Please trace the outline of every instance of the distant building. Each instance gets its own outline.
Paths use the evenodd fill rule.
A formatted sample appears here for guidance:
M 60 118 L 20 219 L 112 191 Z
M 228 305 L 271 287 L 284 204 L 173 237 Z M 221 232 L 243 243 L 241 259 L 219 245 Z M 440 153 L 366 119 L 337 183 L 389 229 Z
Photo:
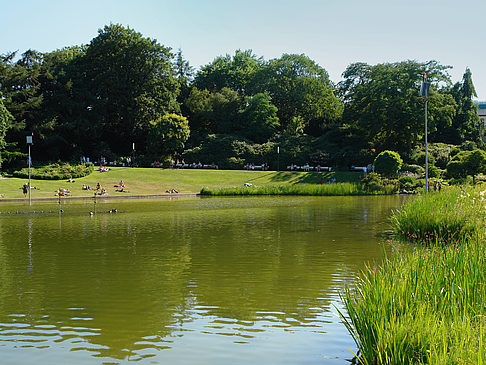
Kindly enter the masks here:
M 486 101 L 482 101 L 478 102 L 478 114 L 484 125 L 486 126 Z

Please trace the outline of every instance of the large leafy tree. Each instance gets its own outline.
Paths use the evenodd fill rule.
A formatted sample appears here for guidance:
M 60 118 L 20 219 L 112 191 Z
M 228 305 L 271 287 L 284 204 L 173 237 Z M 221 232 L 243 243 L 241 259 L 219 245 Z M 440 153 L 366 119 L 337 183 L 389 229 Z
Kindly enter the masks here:
M 206 89 L 204 90 L 193 88 L 186 102 L 190 115 L 191 130 L 201 133 L 212 133 L 231 134 L 241 130 L 239 123 L 238 112 L 242 106 L 242 99 L 237 92 L 226 87 L 217 92 L 211 92 Z
M 363 147 L 381 149 L 389 148 L 410 154 L 411 150 L 424 135 L 424 101 L 418 92 L 424 72 L 433 84 L 429 94 L 429 101 L 432 106 L 429 116 L 436 124 L 441 122 L 449 123 L 454 106 L 454 100 L 436 92 L 436 85 L 442 82 L 449 85 L 450 81 L 447 71 L 448 66 L 443 66 L 435 61 L 421 63 L 414 61 L 403 61 L 403 62 L 372 65 L 361 63 L 351 64 L 343 74 L 344 80 L 338 85 L 345 104 L 343 123 L 353 125 L 357 133 L 362 136 Z M 447 110 L 447 115 L 440 115 L 443 110 Z M 443 102 L 447 102 L 446 106 L 438 106 Z
M 329 78 L 327 71 L 305 55 L 289 54 L 284 54 L 281 58 L 269 60 L 260 72 L 256 89 L 261 92 L 267 92 L 271 98 L 272 102 L 278 109 L 277 115 L 284 130 L 294 117 L 302 117 L 306 124 L 317 125 L 321 128 L 329 127 L 341 117 L 342 107 L 339 99 L 334 95 L 333 86 Z
M 14 119 L 8 138 L 9 141 L 16 143 L 20 141 L 26 132 L 39 132 L 41 116 L 43 97 L 41 89 L 41 78 L 44 71 L 42 67 L 43 54 L 33 50 L 28 50 L 15 62 L 16 53 L 15 52 L 4 55 L 1 59 L 0 70 L 0 85 L 4 98 L 4 104 L 11 113 Z
M 6 145 L 5 138 L 7 130 L 8 129 L 13 118 L 9 111 L 4 106 L 2 98 L 0 93 L 0 167 L 3 161 L 2 157 L 2 153 L 4 150 Z
M 99 118 L 96 122 L 101 130 L 100 138 L 108 143 L 110 149 L 117 153 L 126 153 L 134 141 L 144 149 L 147 130 L 151 121 L 159 119 L 164 114 L 179 111 L 179 106 L 176 100 L 179 90 L 179 83 L 176 77 L 176 71 L 172 61 L 173 55 L 169 49 L 131 29 L 112 24 L 100 30 L 98 36 L 92 40 L 87 49 L 84 62 L 86 66 L 85 73 L 90 90 L 94 97 L 94 103 L 90 107 Z
M 264 64 L 264 60 L 258 57 L 250 50 L 237 50 L 233 56 L 228 55 L 216 57 L 210 64 L 201 67 L 195 78 L 194 83 L 196 87 L 202 90 L 207 89 L 211 91 L 219 91 L 224 88 L 228 88 L 236 91 L 242 96 L 248 96 L 253 94 L 256 82 L 255 78 L 261 70 Z
M 277 107 L 271 104 L 270 96 L 264 93 L 258 93 L 251 97 L 246 97 L 246 107 L 240 111 L 240 118 L 241 122 L 240 127 L 242 129 L 240 133 L 254 142 L 261 143 L 266 142 L 277 130 L 279 126 L 279 121 L 277 115 Z
M 477 96 L 472 79 L 472 73 L 468 67 L 463 76 L 462 82 L 456 83 L 452 89 L 452 94 L 454 97 L 457 104 L 457 113 L 453 121 L 450 133 L 450 143 L 459 144 L 468 140 L 476 142 L 481 142 L 481 137 L 480 139 L 482 128 L 481 121 L 478 115 L 476 107 L 472 99 Z
M 167 156 L 172 155 L 177 152 L 181 152 L 185 143 L 189 137 L 190 132 L 189 125 L 187 118 L 176 114 L 166 114 L 159 119 L 151 122 L 148 136 L 148 152 L 156 155 L 163 156 L 163 155 Z

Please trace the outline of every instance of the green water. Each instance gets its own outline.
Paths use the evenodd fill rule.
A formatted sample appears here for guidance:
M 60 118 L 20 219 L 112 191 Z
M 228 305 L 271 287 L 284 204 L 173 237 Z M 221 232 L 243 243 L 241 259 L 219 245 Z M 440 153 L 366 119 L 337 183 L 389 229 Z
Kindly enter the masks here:
M 98 201 L 95 215 L 88 214 L 95 209 L 92 201 L 63 202 L 63 213 L 58 215 L 56 202 L 33 202 L 32 209 L 24 204 L 3 202 L 0 206 L 0 364 L 115 364 L 132 362 L 151 364 L 345 364 L 356 346 L 337 316 L 335 307 L 342 308 L 338 292 L 368 262 L 379 262 L 388 246 L 386 242 L 387 220 L 392 209 L 400 207 L 401 197 L 344 197 L 188 198 L 148 200 Z M 106 213 L 115 207 L 118 213 Z

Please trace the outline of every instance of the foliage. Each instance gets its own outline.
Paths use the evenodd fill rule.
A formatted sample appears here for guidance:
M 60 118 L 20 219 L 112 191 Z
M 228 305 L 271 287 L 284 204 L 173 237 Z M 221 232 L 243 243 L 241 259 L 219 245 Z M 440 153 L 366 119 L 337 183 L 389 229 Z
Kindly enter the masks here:
M 3 103 L 3 101 L 0 93 L 0 166 L 1 166 L 4 159 L 3 154 L 6 145 L 5 138 L 7 130 L 8 129 L 13 118 L 12 116 L 9 112 L 5 107 Z
M 469 175 L 473 176 L 473 181 L 475 180 L 475 176 L 481 173 L 486 172 L 486 152 L 482 150 L 477 149 L 472 151 L 462 151 L 455 155 L 447 165 L 447 174 L 452 177 L 456 178 L 465 177 Z
M 85 57 L 85 63 L 88 67 L 85 71 L 90 90 L 95 97 L 95 101 L 92 106 L 93 113 L 99 116 L 99 125 L 101 129 L 101 139 L 107 141 L 111 150 L 121 153 L 129 151 L 134 141 L 140 149 L 144 149 L 146 133 L 150 125 L 150 121 L 158 120 L 162 115 L 180 110 L 175 100 L 179 90 L 179 84 L 175 76 L 175 70 L 172 60 L 173 56 L 170 49 L 159 44 L 154 40 L 147 38 L 129 28 L 111 24 L 100 30 L 98 36 L 92 40 L 87 49 Z
M 360 349 L 360 364 L 384 363 L 389 364 L 437 364 L 480 363 L 486 354 L 483 344 L 486 339 L 484 315 L 486 288 L 483 284 L 486 279 L 486 251 L 484 247 L 484 229 L 483 222 L 485 218 L 484 191 L 473 189 L 452 188 L 445 191 L 408 200 L 401 210 L 394 214 L 392 221 L 396 234 L 407 239 L 416 240 L 429 246 L 396 251 L 390 258 L 386 258 L 381 267 L 369 266 L 362 272 L 355 286 L 346 289 L 343 297 L 349 318 L 341 317 Z
M 246 107 L 240 111 L 240 115 L 242 128 L 242 134 L 251 140 L 260 143 L 264 143 L 273 135 L 279 127 L 279 120 L 277 116 L 277 108 L 271 104 L 269 95 L 264 93 L 258 93 L 251 97 L 246 98 Z
M 68 163 L 56 163 L 36 168 L 31 168 L 31 172 L 30 175 L 32 179 L 47 180 L 63 180 L 71 178 L 78 178 L 86 176 L 92 173 L 94 169 L 93 163 L 88 163 L 80 164 L 73 166 Z M 24 168 L 14 172 L 13 175 L 14 177 L 23 178 L 28 178 L 28 168 Z
M 406 173 L 408 172 L 411 173 L 415 175 L 422 175 L 425 173 L 425 169 L 421 166 L 420 165 L 408 164 L 403 164 L 401 170 L 401 172 Z
M 377 195 L 392 194 L 396 192 L 396 188 L 387 186 L 377 189 L 368 189 L 360 184 L 348 183 L 335 183 L 331 184 L 300 184 L 280 186 L 263 186 L 259 187 L 253 186 L 215 189 L 203 188 L 200 193 L 201 195 L 222 196 L 239 196 L 262 195 L 274 195 L 313 196 L 342 196 L 365 195 Z
M 396 192 L 398 191 L 398 187 L 395 181 L 382 177 L 379 173 L 371 172 L 361 179 L 361 182 L 365 189 L 372 191 L 377 191 L 384 190 Z
M 403 162 L 400 156 L 397 152 L 387 150 L 382 152 L 375 158 L 374 162 L 375 172 L 388 176 L 392 176 L 397 174 L 401 167 Z
M 443 190 L 439 193 L 431 193 L 427 196 L 421 196 L 409 201 L 397 212 L 393 215 L 392 222 L 396 234 L 407 239 L 415 239 L 425 243 L 436 242 L 448 242 L 459 241 L 466 237 L 472 237 L 482 230 L 482 223 L 486 216 L 484 201 L 484 193 L 477 189 L 465 189 L 461 187 L 453 187 Z
M 483 299 L 486 295 L 486 255 L 483 242 L 473 240 L 459 245 L 452 245 L 446 248 L 438 247 L 409 249 L 393 253 L 391 257 L 385 259 L 381 266 L 370 265 L 361 273 L 356 285 L 345 290 L 343 298 L 347 312 L 346 318 L 342 315 L 343 321 L 352 335 L 358 346 L 360 354 L 359 364 L 480 364 L 486 355 L 486 348 L 482 345 L 486 340 L 484 313 L 485 307 Z
M 400 188 L 401 191 L 412 192 L 416 192 L 419 188 L 423 188 L 424 184 L 423 180 L 418 179 L 411 176 L 404 176 L 400 178 L 399 177 L 398 181 Z
M 156 155 L 163 156 L 172 155 L 183 150 L 184 144 L 189 137 L 190 132 L 188 118 L 175 114 L 166 114 L 161 118 L 151 122 L 151 125 L 147 139 L 148 141 L 148 151 Z
M 371 66 L 364 63 L 355 63 L 350 65 L 343 74 L 344 80 L 338 85 L 345 104 L 343 120 L 356 126 L 363 142 L 380 149 L 392 148 L 398 151 L 409 153 L 423 136 L 423 101 L 417 92 L 424 73 L 427 73 L 428 79 L 435 84 L 441 82 L 450 82 L 446 70 L 450 67 L 441 65 L 435 61 L 424 63 L 419 63 L 414 60 L 394 63 L 388 63 Z M 446 100 L 431 87 L 429 101 L 432 105 L 439 96 L 441 105 L 444 101 L 450 104 L 449 108 L 454 108 L 454 99 Z M 438 121 L 445 115 L 449 116 L 452 111 L 446 114 L 440 109 L 440 108 L 430 110 L 430 119 Z

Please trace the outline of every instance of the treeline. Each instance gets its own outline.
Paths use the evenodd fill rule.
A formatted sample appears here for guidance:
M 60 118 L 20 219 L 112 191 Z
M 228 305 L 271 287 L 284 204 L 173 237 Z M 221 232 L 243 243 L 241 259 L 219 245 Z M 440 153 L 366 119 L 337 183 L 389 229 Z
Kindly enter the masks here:
M 0 149 L 6 166 L 13 163 L 20 152 L 25 151 L 25 136 L 34 133 L 36 159 L 47 161 L 79 159 L 83 155 L 95 159 L 102 155 L 111 160 L 129 156 L 135 158 L 142 164 L 171 157 L 194 161 L 215 162 L 224 167 L 241 167 L 246 163 L 266 163 L 275 168 L 278 146 L 281 163 L 311 163 L 336 166 L 351 164 L 360 165 L 370 163 L 378 153 L 386 149 L 398 151 L 406 159 L 414 154 L 418 145 L 423 144 L 424 100 L 417 94 L 424 72 L 432 83 L 429 99 L 429 141 L 457 145 L 470 141 L 482 146 L 480 121 L 472 99 L 475 93 L 470 69 L 466 69 L 462 82 L 453 83 L 446 71 L 450 68 L 435 61 L 425 62 L 407 61 L 374 65 L 354 62 L 343 72 L 343 82 L 332 84 L 326 70 L 305 55 L 285 54 L 276 59 L 265 60 L 249 50 L 216 58 L 196 72 L 184 58 L 181 51 L 174 53 L 168 48 L 130 28 L 112 24 L 104 27 L 88 45 L 68 47 L 48 53 L 41 53 L 31 50 L 19 55 L 15 52 L 1 55 L 0 62 Z

